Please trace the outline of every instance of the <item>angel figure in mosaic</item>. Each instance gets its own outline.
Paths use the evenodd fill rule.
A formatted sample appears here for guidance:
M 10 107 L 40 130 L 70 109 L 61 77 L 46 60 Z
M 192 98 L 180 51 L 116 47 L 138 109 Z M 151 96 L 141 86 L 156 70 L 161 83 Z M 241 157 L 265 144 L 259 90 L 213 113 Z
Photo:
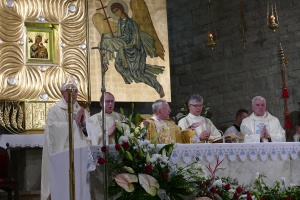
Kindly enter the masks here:
M 148 8 L 144 0 L 130 0 L 130 7 L 132 11 L 132 17 L 128 17 L 128 6 L 123 0 L 111 0 L 107 6 L 107 12 L 110 17 L 118 20 L 118 23 L 114 23 L 107 19 L 106 12 L 102 13 L 96 13 L 93 17 L 93 22 L 101 36 L 101 40 L 99 44 L 100 51 L 105 55 L 104 59 L 107 64 L 109 60 L 114 59 L 116 71 L 122 76 L 126 84 L 130 84 L 134 81 L 137 83 L 144 83 L 155 89 L 162 99 L 165 94 L 162 85 L 157 80 L 156 76 L 164 71 L 164 66 L 151 65 L 146 63 L 146 57 L 148 56 L 152 57 L 159 57 L 164 60 L 164 48 L 158 37 L 152 22 Z

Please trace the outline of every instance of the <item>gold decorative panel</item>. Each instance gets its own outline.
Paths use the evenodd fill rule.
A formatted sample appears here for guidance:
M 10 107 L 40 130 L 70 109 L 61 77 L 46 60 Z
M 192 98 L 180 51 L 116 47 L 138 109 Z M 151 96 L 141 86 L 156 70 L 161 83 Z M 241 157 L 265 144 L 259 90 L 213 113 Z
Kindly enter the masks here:
M 27 132 L 27 133 L 36 131 L 40 132 L 44 129 L 47 110 L 53 105 L 53 102 L 61 98 L 60 87 L 66 80 L 69 74 L 73 75 L 78 81 L 78 100 L 84 102 L 90 102 L 89 85 L 88 48 L 86 12 L 87 4 L 86 0 L 2 0 L 0 3 L 0 78 L 0 125 L 6 128 L 9 132 L 16 133 Z M 31 51 L 38 50 L 35 54 Z
M 42 100 L 51 101 L 60 99 L 60 87 L 65 81 L 68 74 L 71 74 L 77 78 L 79 87 L 79 92 L 78 99 L 82 101 L 89 101 L 88 88 L 88 61 L 87 41 L 86 6 L 84 0 L 17 0 L 2 0 L 0 3 L 0 68 L 1 75 L 0 90 L 0 100 L 16 100 L 37 101 Z M 57 40 L 58 44 L 52 45 L 52 49 L 47 50 L 60 55 L 60 60 L 54 64 L 42 62 L 35 65 L 26 65 L 27 58 L 26 57 L 26 42 L 33 38 L 27 37 L 26 24 L 30 23 L 53 24 L 57 25 L 57 31 L 53 33 Z M 39 60 L 43 61 L 43 57 Z
M 24 108 L 26 112 L 25 128 L 28 131 L 34 131 L 43 130 L 45 126 L 45 123 L 48 109 L 53 106 L 54 106 L 55 103 L 47 102 L 25 102 Z

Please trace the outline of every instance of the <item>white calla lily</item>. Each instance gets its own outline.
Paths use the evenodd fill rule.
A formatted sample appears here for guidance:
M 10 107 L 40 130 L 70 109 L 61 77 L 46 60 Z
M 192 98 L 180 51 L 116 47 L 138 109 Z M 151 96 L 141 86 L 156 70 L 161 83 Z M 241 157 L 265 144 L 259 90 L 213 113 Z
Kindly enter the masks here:
M 138 179 L 136 175 L 125 173 L 121 174 L 119 174 L 114 177 L 115 180 L 118 185 L 123 188 L 128 192 L 130 192 L 134 191 L 134 185 L 131 183 L 136 182 L 138 182 Z
M 157 180 L 153 177 L 146 174 L 138 174 L 138 177 L 140 185 L 144 188 L 147 193 L 153 196 L 155 196 L 157 193 L 157 189 L 159 189 L 159 184 Z

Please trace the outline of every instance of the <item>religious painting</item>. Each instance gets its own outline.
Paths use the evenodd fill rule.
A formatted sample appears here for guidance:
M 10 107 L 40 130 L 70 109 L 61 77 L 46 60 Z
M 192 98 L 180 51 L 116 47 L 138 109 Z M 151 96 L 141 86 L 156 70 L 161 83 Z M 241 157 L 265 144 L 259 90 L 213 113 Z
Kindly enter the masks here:
M 27 31 L 26 38 L 26 53 L 27 63 L 25 64 L 40 65 L 45 65 L 50 64 L 48 65 L 59 64 L 56 60 L 57 60 L 56 56 L 57 58 L 58 53 L 54 51 L 56 45 L 57 46 L 58 41 L 55 36 L 58 35 L 54 32 L 57 31 L 55 27 L 51 24 L 31 23 L 26 23 L 25 22 Z
M 160 9 L 165 7 L 155 8 L 153 3 L 142 0 L 101 0 L 104 5 L 101 10 L 92 16 L 93 23 L 101 37 L 99 48 L 101 52 L 101 56 L 102 66 L 107 64 L 108 71 L 116 71 L 118 79 L 122 81 L 126 88 L 122 93 L 126 90 L 131 93 L 130 96 L 137 95 L 145 99 L 141 101 L 147 101 L 165 97 L 169 101 L 170 93 L 169 63 L 168 54 L 166 57 L 166 49 L 168 49 L 167 38 L 167 28 L 166 17 L 161 21 L 165 24 L 159 24 L 159 20 L 153 20 L 154 15 L 153 12 L 162 12 L 158 16 L 162 17 L 162 13 L 166 14 L 165 10 Z M 114 85 L 107 83 L 111 87 L 110 92 L 114 89 L 116 77 L 113 81 Z M 142 98 L 124 98 L 133 101 L 138 101 Z M 157 2 L 164 5 L 165 1 Z

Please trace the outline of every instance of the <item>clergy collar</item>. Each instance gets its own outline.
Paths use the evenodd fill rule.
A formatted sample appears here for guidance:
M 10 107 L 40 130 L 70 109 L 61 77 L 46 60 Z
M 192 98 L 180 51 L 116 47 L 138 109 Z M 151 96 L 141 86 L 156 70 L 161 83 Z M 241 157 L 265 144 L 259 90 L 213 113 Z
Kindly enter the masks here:
M 189 112 L 188 117 L 195 118 L 201 117 L 201 115 L 197 116 L 190 113 Z
M 160 119 L 154 114 L 152 117 L 153 120 L 156 121 L 164 121 Z
M 260 118 L 267 118 L 268 116 L 268 112 L 266 111 L 263 116 L 258 116 L 254 113 L 253 113 L 255 117 Z
M 109 116 L 114 114 L 114 111 L 111 112 L 113 113 L 106 113 L 105 111 L 105 115 L 109 115 Z M 101 116 L 102 114 L 102 109 L 100 112 Z
M 65 110 L 68 110 L 68 104 L 65 100 L 64 98 L 61 98 L 59 102 L 57 104 L 59 107 Z M 78 112 L 80 108 L 80 104 L 79 106 L 78 102 L 75 102 L 73 105 L 73 112 Z

